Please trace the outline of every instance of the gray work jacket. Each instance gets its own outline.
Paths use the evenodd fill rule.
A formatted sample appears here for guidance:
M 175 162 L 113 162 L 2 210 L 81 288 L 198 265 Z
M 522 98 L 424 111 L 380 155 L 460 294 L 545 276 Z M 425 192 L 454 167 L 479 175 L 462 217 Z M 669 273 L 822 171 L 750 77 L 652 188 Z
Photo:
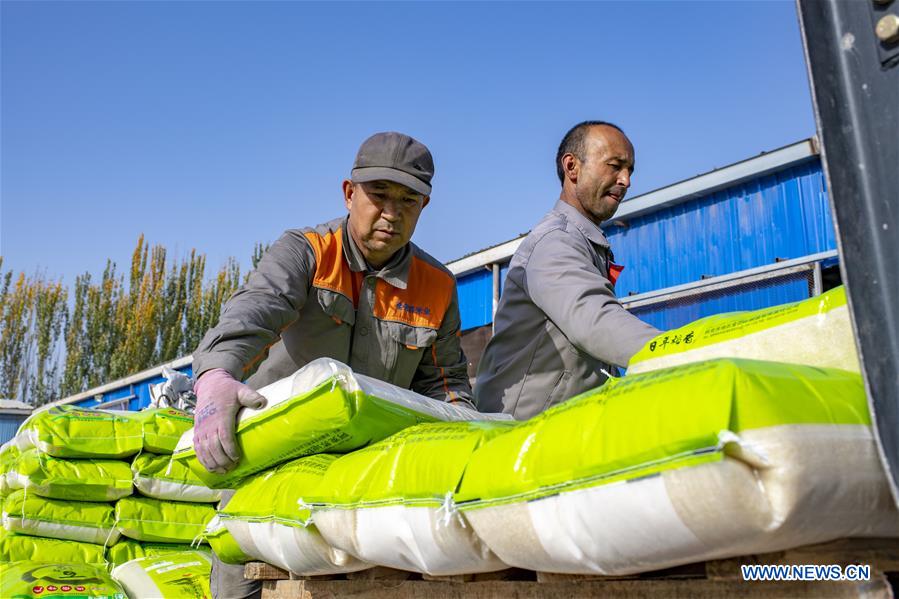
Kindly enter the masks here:
M 476 406 L 483 412 L 505 411 L 518 419 L 529 418 L 579 393 L 601 385 L 607 378 L 603 370 L 615 375 L 614 365 L 625 367 L 633 355 L 659 331 L 630 314 L 617 300 L 609 274 L 611 255 L 609 244 L 601 229 L 561 199 L 526 237 L 512 258 L 494 321 L 494 334 L 480 362 L 475 390 Z
M 346 216 L 311 229 L 289 230 L 267 250 L 247 281 L 224 305 L 218 324 L 207 332 L 194 355 L 195 376 L 214 368 L 223 368 L 256 389 L 289 375 L 316 358 L 329 357 L 346 363 L 355 371 L 440 400 L 470 402 L 471 393 L 466 360 L 459 341 L 460 321 L 455 278 L 444 266 L 410 242 L 380 270 L 371 272 L 348 232 Z

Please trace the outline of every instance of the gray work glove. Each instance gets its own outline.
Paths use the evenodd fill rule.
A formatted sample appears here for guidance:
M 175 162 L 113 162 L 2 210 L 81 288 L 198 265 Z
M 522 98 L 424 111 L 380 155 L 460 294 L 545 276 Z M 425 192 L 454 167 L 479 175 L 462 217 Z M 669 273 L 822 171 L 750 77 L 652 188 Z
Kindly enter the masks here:
M 228 371 L 219 368 L 204 372 L 193 387 L 197 397 L 194 426 L 194 448 L 199 461 L 208 471 L 222 474 L 233 468 L 240 459 L 240 452 L 236 441 L 235 430 L 238 411 L 243 407 L 260 409 L 266 405 L 266 399 L 246 385 L 234 379 Z

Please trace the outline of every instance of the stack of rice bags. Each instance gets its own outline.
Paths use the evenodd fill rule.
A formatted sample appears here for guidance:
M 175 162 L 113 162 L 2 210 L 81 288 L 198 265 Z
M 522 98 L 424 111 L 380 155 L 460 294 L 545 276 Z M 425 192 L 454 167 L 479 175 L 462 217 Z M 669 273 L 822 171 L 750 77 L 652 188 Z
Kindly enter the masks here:
M 198 461 L 192 445 L 192 430 L 185 433 L 175 452 L 174 459 L 185 464 L 211 488 L 235 488 L 235 495 L 220 512 L 221 522 L 232 535 L 245 559 L 261 560 L 301 575 L 340 573 L 371 567 L 369 563 L 326 541 L 310 519 L 310 511 L 304 498 L 316 488 L 336 456 L 370 445 L 406 428 L 420 423 L 483 420 L 508 420 L 508 416 L 481 414 L 467 407 L 437 401 L 387 383 L 354 373 L 348 366 L 327 357 L 310 363 L 292 375 L 259 390 L 269 401 L 262 410 L 244 409 L 238 415 L 237 440 L 242 457 L 236 468 L 224 474 L 208 472 Z M 220 558 L 222 553 L 213 545 Z
M 454 501 L 479 538 L 506 564 L 534 570 L 583 574 L 622 575 L 730 556 L 771 552 L 842 537 L 899 536 L 899 519 L 875 446 L 865 393 L 860 375 L 845 370 L 742 359 L 717 359 L 674 367 L 609 381 L 602 387 L 569 400 L 483 444 L 472 454 Z
M 20 428 L 14 441 L 19 454 L 11 468 L 5 474 L 5 484 L 15 490 L 7 497 L 3 507 L 4 538 L 0 542 L 0 559 L 11 562 L 28 561 L 116 565 L 143 557 L 190 550 L 190 543 L 201 536 L 206 525 L 215 516 L 212 504 L 221 494 L 205 488 L 187 469 L 171 462 L 171 453 L 180 435 L 193 424 L 190 415 L 174 409 L 157 409 L 136 413 L 84 409 L 68 406 L 59 406 L 33 414 Z M 208 587 L 208 566 L 205 574 Z
M 689 335 L 688 351 L 704 343 L 707 350 L 679 358 L 683 365 L 614 380 L 515 427 L 494 423 L 422 424 L 330 462 L 317 487 L 298 500 L 329 546 L 369 563 L 435 574 L 471 573 L 510 566 L 544 571 L 612 575 L 629 574 L 708 559 L 772 551 L 849 536 L 899 536 L 899 519 L 875 448 L 865 394 L 858 368 L 841 288 L 822 297 L 757 312 L 712 317 L 686 331 L 668 332 L 669 340 Z M 784 362 L 810 362 L 815 366 L 736 359 L 707 360 L 718 350 L 726 355 L 735 348 L 753 355 L 767 353 Z M 226 509 L 223 518 L 247 521 L 247 527 L 259 526 L 248 511 Z M 829 346 L 812 352 L 821 335 Z M 647 353 L 660 350 L 664 334 Z M 733 342 L 741 335 L 751 338 L 745 344 Z M 815 367 L 821 362 L 846 369 Z
M 14 490 L 5 500 L 3 508 L 3 525 L 7 534 L 3 544 L 3 559 L 8 561 L 33 560 L 59 562 L 104 563 L 104 546 L 114 545 L 121 535 L 115 524 L 114 502 L 131 495 L 133 490 L 129 458 L 142 449 L 142 424 L 123 414 L 62 406 L 35 413 L 22 424 L 14 440 L 20 453 L 6 475 L 6 484 Z
M 627 377 L 575 397 L 485 444 L 473 454 L 454 501 L 483 542 L 507 564 L 528 569 L 583 574 L 623 575 L 715 558 L 773 551 L 850 536 L 899 536 L 899 517 L 876 449 L 844 289 L 838 287 L 818 297 L 759 310 L 709 316 L 655 337 L 630 361 Z
M 455 508 L 454 495 L 460 485 L 470 458 L 480 446 L 515 429 L 516 423 L 509 421 L 475 421 L 471 422 L 429 423 L 408 428 L 376 444 L 338 458 L 328 468 L 318 486 L 303 499 L 312 509 L 312 521 L 330 545 L 369 563 L 438 576 L 487 572 L 509 567 L 476 536 Z
M 210 582 L 211 563 L 208 551 L 191 548 L 202 536 L 215 514 L 213 505 L 221 498 L 221 492 L 207 488 L 189 469 L 171 459 L 171 455 L 181 435 L 193 425 L 193 417 L 172 408 L 141 411 L 136 416 L 143 424 L 143 451 L 133 459 L 131 466 L 136 495 L 116 502 L 117 525 L 125 538 L 106 552 L 113 576 L 131 597 L 163 597 L 167 599 L 211 597 Z
M 117 502 L 115 514 L 119 529 L 127 539 L 120 548 L 112 547 L 108 553 L 109 560 L 114 566 L 132 559 L 162 554 L 168 548 L 182 550 L 188 549 L 191 543 L 201 538 L 206 527 L 215 515 L 214 504 L 221 498 L 221 492 L 209 489 L 186 468 L 172 460 L 171 454 L 182 434 L 192 427 L 193 421 L 190 415 L 170 408 L 142 411 L 135 416 L 143 422 L 143 451 L 133 459 L 131 466 L 136 495 Z

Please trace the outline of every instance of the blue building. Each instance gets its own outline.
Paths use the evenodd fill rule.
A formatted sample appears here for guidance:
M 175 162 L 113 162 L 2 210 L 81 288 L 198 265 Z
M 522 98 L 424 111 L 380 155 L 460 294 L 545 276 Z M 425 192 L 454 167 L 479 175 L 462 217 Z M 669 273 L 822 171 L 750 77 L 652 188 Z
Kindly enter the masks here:
M 0 399 L 0 444 L 4 443 L 13 437 L 21 423 L 32 413 L 33 407 L 18 400 Z
M 618 262 L 626 266 L 616 285 L 619 297 L 628 309 L 659 328 L 672 328 L 713 313 L 755 309 L 811 297 L 838 283 L 836 240 L 816 138 L 811 138 L 624 201 L 614 219 L 604 226 Z M 524 235 L 447 263 L 458 280 L 464 347 L 470 361 L 470 373 L 473 377 L 484 346 L 490 337 L 492 321 L 509 261 Z M 162 381 L 162 365 L 56 402 L 91 407 L 136 410 L 149 404 L 149 385 Z M 192 359 L 188 356 L 167 365 L 190 375 Z M 534 223 L 543 215 L 542 211 L 533 215 Z

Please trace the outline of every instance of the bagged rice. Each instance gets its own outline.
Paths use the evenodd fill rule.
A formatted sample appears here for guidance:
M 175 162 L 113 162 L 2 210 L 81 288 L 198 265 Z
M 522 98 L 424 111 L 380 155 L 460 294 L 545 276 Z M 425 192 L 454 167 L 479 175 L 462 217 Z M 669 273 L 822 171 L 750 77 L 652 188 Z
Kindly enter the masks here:
M 130 471 L 133 475 L 134 484 L 142 494 L 153 498 L 165 500 L 196 502 L 218 502 L 221 498 L 221 491 L 210 489 L 183 463 L 172 460 L 170 455 L 158 455 L 146 453 L 142 453 L 133 460 Z
M 326 470 L 336 459 L 334 455 L 318 454 L 289 462 L 247 480 L 238 487 L 233 496 L 220 511 L 220 518 L 244 554 L 300 575 L 317 575 L 356 571 L 371 567 L 344 552 L 328 545 L 310 519 L 310 510 L 303 505 L 303 496 L 317 486 Z
M 313 520 L 327 542 L 363 560 L 374 564 L 435 575 L 447 575 L 493 571 L 508 568 L 478 539 L 453 506 L 452 499 L 472 452 L 484 442 L 510 429 L 515 424 L 506 422 L 459 422 L 424 424 L 408 428 L 376 444 L 340 457 L 327 471 L 317 491 L 306 499 L 314 504 Z
M 140 411 L 134 417 L 142 424 L 143 438 L 143 451 L 160 454 L 171 454 L 177 445 L 180 438 L 186 431 L 191 429 L 193 425 L 193 416 L 186 412 L 173 408 L 153 408 Z
M 127 462 L 112 460 L 74 459 L 62 459 L 43 454 L 34 448 L 23 452 L 19 458 L 14 469 L 15 486 L 42 497 L 83 501 L 113 501 L 131 494 L 133 490 L 131 470 Z
M 409 426 L 422 422 L 468 420 L 509 419 L 508 415 L 482 414 L 468 408 L 434 400 L 405 389 L 354 372 L 347 366 L 329 358 L 321 358 L 311 362 L 292 375 L 258 390 L 269 401 L 262 410 L 242 409 L 238 414 L 237 439 L 242 458 L 234 469 L 225 474 L 210 473 L 199 463 L 193 448 L 193 429 L 183 435 L 174 454 L 176 460 L 183 461 L 211 488 L 231 488 L 241 479 L 291 459 L 318 453 L 344 453 L 375 442 Z
M 15 478 L 14 468 L 20 454 L 16 441 L 13 439 L 1 445 L 0 446 L 0 497 L 4 497 L 10 493 L 15 487 L 13 482 Z
M 119 533 L 114 526 L 115 521 L 112 504 L 54 499 L 49 499 L 29 493 L 25 490 L 18 490 L 11 494 L 3 504 L 3 524 L 7 531 L 50 538 L 63 539 L 99 544 L 113 544 L 119 539 Z
M 80 599 L 96 598 L 111 599 L 128 599 L 120 585 L 113 580 L 103 566 L 81 563 L 50 563 L 27 561 L 10 563 L 4 567 L 3 575 L 0 579 L 0 596 L 5 598 L 26 599 L 42 599 L 48 597 L 66 597 Z
M 155 499 L 131 496 L 120 500 L 115 505 L 115 517 L 119 531 L 125 536 L 139 541 L 169 543 L 191 543 L 202 534 L 207 524 L 215 516 L 215 509 L 205 504 L 161 501 Z
M 188 551 L 179 553 L 171 553 L 158 556 L 138 558 L 116 567 L 112 571 L 113 578 L 122 585 L 130 597 L 139 598 L 190 599 L 211 599 L 210 583 L 211 561 L 206 552 Z
M 172 553 L 192 551 L 201 551 L 209 554 L 209 547 L 205 545 L 194 547 L 188 544 L 166 543 L 152 543 L 140 542 L 129 539 L 125 539 L 106 549 L 106 559 L 113 567 L 141 557 L 154 557 Z
M 662 333 L 647 343 L 631 360 L 628 366 L 628 374 L 635 374 L 682 364 L 723 357 L 746 358 L 836 368 L 860 372 L 860 366 L 856 350 L 844 288 L 840 286 L 816 297 L 759 310 L 719 314 L 697 320 L 680 328 Z
M 133 455 L 141 450 L 143 444 L 142 425 L 131 413 L 80 408 L 64 405 L 33 413 L 20 427 L 16 439 L 19 449 L 24 450 L 34 447 L 43 453 L 62 458 L 123 458 Z
M 506 564 L 541 571 L 584 574 L 623 575 L 705 560 L 776 551 L 842 537 L 899 536 L 899 519 L 876 451 L 861 376 L 847 371 L 749 360 L 720 359 L 618 379 L 557 406 L 486 443 L 473 454 L 455 500 L 477 534 Z
M 105 564 L 103 546 L 96 544 L 23 535 L 12 533 L 0 527 L 0 562 L 36 561 Z
M 209 544 L 220 561 L 227 564 L 243 564 L 254 559 L 244 553 L 235 539 L 225 526 L 218 513 L 208 525 L 204 533 L 204 538 Z

